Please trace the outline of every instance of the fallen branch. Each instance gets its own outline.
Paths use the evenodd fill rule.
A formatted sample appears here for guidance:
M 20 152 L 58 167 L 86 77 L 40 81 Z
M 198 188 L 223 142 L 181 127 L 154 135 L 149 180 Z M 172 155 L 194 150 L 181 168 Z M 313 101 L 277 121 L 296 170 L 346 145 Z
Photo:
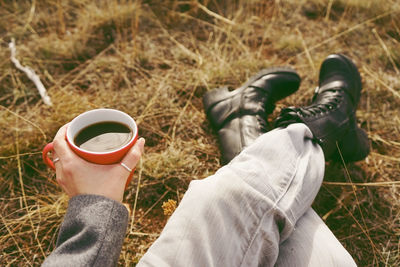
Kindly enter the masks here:
M 52 103 L 50 98 L 46 90 L 39 77 L 34 71 L 34 70 L 29 67 L 23 66 L 20 63 L 18 59 L 16 59 L 16 50 L 15 41 L 13 38 L 12 40 L 9 44 L 9 48 L 11 52 L 11 56 L 10 58 L 11 60 L 14 64 L 16 68 L 24 72 L 27 76 L 35 85 L 38 90 L 41 97 L 43 101 L 46 105 L 52 106 Z

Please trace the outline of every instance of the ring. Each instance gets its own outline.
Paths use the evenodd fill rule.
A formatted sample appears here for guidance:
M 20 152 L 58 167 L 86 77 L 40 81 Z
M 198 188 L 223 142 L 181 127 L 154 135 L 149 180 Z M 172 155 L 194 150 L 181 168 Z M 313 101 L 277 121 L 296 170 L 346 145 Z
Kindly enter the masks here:
M 56 157 L 58 158 L 54 158 L 53 161 L 54 164 L 60 160 L 60 158 Z
M 125 168 L 128 172 L 132 172 L 132 169 L 128 167 L 128 166 L 121 162 L 120 165 Z

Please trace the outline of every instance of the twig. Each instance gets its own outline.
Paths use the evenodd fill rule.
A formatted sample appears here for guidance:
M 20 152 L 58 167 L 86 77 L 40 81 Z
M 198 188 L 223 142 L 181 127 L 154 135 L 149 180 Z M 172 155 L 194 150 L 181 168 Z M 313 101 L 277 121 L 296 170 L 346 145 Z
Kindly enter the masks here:
M 198 2 L 196 2 L 197 6 L 201 9 L 206 13 L 211 16 L 215 17 L 215 18 L 224 22 L 231 25 L 235 25 L 236 24 L 232 21 L 214 12 L 210 10 L 209 9 Z
M 11 56 L 10 58 L 16 67 L 18 69 L 24 72 L 27 76 L 35 85 L 38 90 L 41 97 L 44 103 L 49 106 L 53 106 L 50 98 L 48 94 L 47 93 L 46 89 L 41 81 L 39 77 L 34 71 L 32 68 L 24 66 L 21 65 L 18 59 L 16 59 L 16 52 L 15 41 L 13 38 L 12 40 L 9 44 L 9 48 L 11 52 Z
M 369 187 L 389 187 L 396 186 L 394 187 L 400 186 L 400 181 L 381 182 L 362 183 L 357 183 L 339 182 L 330 182 L 324 181 L 323 183 L 324 185 L 343 186 L 350 186 Z

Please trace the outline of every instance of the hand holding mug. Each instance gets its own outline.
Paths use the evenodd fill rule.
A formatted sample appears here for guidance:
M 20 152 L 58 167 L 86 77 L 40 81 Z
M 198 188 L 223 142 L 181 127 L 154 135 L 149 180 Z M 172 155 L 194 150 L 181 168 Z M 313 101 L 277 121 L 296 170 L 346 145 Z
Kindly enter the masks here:
M 106 109 L 99 109 L 90 111 L 82 114 L 77 117 L 70 123 L 60 128 L 53 142 L 47 145 L 43 151 L 43 158 L 48 166 L 55 168 L 57 181 L 70 197 L 80 194 L 91 194 L 102 195 L 117 201 L 122 201 L 124 189 L 126 185 L 132 177 L 134 169 L 140 158 L 144 148 L 144 139 L 140 138 L 137 142 L 137 128 L 134 120 L 124 113 L 119 111 Z M 129 136 L 124 135 L 120 136 L 112 136 L 102 135 L 110 139 L 98 138 L 96 131 L 87 132 L 88 125 L 101 124 L 105 121 L 108 122 L 117 122 L 125 125 L 130 129 Z M 83 141 L 88 141 L 84 146 L 75 139 L 84 133 Z M 53 151 L 53 162 L 48 156 L 49 151 Z M 102 130 L 106 135 L 109 129 Z

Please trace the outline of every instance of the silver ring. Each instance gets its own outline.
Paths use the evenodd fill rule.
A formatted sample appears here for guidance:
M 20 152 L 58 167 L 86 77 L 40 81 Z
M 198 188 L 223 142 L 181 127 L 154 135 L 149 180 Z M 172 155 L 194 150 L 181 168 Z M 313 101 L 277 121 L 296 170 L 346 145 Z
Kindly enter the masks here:
M 128 166 L 121 162 L 120 165 L 125 168 L 128 172 L 132 172 L 132 169 L 128 167 Z
M 60 160 L 58 157 L 56 158 L 54 158 L 53 161 L 54 164 Z

